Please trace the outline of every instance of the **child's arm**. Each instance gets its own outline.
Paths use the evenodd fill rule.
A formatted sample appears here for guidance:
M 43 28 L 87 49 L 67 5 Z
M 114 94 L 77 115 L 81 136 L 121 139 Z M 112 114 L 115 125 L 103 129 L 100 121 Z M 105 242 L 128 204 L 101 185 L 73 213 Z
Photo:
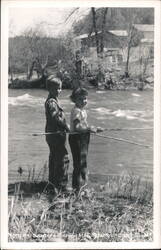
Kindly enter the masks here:
M 63 129 L 68 132 L 70 131 L 69 125 L 68 125 L 64 116 L 65 115 L 60 116 L 60 114 L 59 114 L 57 105 L 54 100 L 50 100 L 49 105 L 49 110 L 52 118 L 57 124 L 61 129 Z
M 81 121 L 80 114 L 81 113 L 77 110 L 75 110 L 73 122 L 74 127 L 74 131 L 79 132 L 90 132 L 92 133 L 101 132 L 104 130 L 101 127 L 89 126 L 87 122 L 83 121 Z
M 60 117 L 57 113 L 55 116 L 55 119 L 59 127 L 63 128 L 66 132 L 70 132 L 70 128 L 66 121 L 67 120 L 63 117 Z
M 74 130 L 77 132 L 89 132 L 96 133 L 97 132 L 97 128 L 93 126 L 88 126 L 88 124 L 82 123 L 77 119 L 75 120 L 74 121 Z

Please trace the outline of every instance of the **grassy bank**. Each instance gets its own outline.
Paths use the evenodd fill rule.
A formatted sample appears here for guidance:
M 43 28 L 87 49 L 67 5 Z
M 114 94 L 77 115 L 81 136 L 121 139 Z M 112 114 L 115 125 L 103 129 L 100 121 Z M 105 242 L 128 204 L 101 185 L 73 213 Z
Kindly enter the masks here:
M 9 241 L 28 242 L 41 241 L 45 242 L 58 241 L 99 242 L 113 242 L 152 241 L 153 237 L 152 233 L 153 229 L 152 217 L 153 211 L 153 207 L 152 196 L 153 192 L 151 183 L 143 182 L 140 178 L 133 176 L 109 176 L 104 183 L 100 184 L 97 180 L 89 182 L 88 186 L 83 187 L 77 196 L 71 191 L 64 194 L 59 194 L 55 197 L 46 193 L 47 183 L 38 183 L 34 182 L 26 183 L 20 183 L 16 185 L 14 193 L 9 196 L 9 215 L 8 219 L 9 231 Z

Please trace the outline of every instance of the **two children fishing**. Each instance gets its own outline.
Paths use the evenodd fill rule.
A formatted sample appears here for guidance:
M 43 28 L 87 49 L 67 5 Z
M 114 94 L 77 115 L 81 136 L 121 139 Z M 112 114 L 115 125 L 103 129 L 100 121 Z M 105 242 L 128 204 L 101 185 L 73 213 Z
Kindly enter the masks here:
M 62 84 L 61 80 L 52 75 L 47 79 L 46 87 L 49 93 L 45 103 L 46 123 L 45 131 L 46 135 L 46 141 L 49 147 L 50 152 L 49 157 L 49 181 L 51 189 L 56 193 L 61 191 L 64 192 L 67 188 L 68 178 L 69 158 L 66 146 L 66 133 L 69 133 L 69 143 L 73 159 L 73 166 L 72 185 L 74 192 L 79 192 L 81 185 L 81 179 L 84 181 L 83 186 L 87 181 L 87 160 L 88 148 L 90 140 L 90 133 L 100 132 L 104 130 L 103 129 L 88 125 L 87 118 L 87 113 L 85 107 L 87 104 L 87 99 L 88 93 L 86 89 L 81 87 L 75 89 L 70 97 L 72 101 L 75 105 L 71 111 L 70 120 L 70 127 L 65 119 L 65 115 L 63 110 L 59 103 L 58 97 L 61 92 Z
M 72 94 L 70 97 L 71 101 L 75 104 L 71 111 L 70 120 L 70 127 L 67 123 L 63 109 L 59 103 L 59 95 L 62 89 L 62 84 L 61 80 L 53 75 L 52 75 L 47 78 L 46 86 L 49 93 L 45 103 L 46 122 L 45 133 L 39 133 L 41 134 L 45 134 L 47 143 L 49 147 L 50 154 L 49 155 L 49 182 L 48 189 L 55 193 L 59 192 L 63 192 L 67 191 L 68 178 L 69 158 L 68 152 L 66 147 L 67 139 L 67 132 L 69 135 L 69 143 L 72 155 L 73 161 L 72 188 L 78 194 L 82 184 L 84 186 L 87 182 L 88 177 L 87 172 L 87 160 L 88 150 L 90 139 L 90 134 L 93 133 L 97 136 L 104 138 L 115 140 L 140 146 L 148 148 L 152 148 L 151 146 L 125 139 L 121 138 L 117 138 L 109 136 L 103 135 L 98 134 L 98 132 L 102 132 L 106 130 L 122 130 L 119 128 L 113 129 L 103 129 L 99 127 L 89 126 L 87 120 L 87 113 L 85 109 L 87 102 L 88 91 L 85 88 L 79 87 L 73 90 Z M 122 128 L 126 130 L 141 129 L 153 129 L 151 128 Z M 37 133 L 32 135 L 38 135 Z

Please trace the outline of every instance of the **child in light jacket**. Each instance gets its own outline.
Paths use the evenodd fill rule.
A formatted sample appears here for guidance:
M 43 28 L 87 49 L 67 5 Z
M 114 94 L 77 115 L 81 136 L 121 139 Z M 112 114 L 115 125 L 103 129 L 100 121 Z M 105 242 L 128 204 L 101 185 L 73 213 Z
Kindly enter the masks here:
M 87 181 L 87 160 L 88 150 L 90 139 L 90 133 L 93 132 L 93 133 L 97 132 L 97 128 L 88 125 L 87 118 L 87 113 L 85 109 L 85 107 L 87 104 L 87 99 L 88 93 L 86 89 L 81 87 L 73 91 L 70 97 L 71 99 L 75 104 L 71 112 L 70 121 L 70 129 L 71 133 L 69 136 L 69 142 L 72 154 L 73 160 L 73 169 L 72 182 L 72 186 L 74 190 L 79 191 L 81 186 L 81 177 L 86 184 Z

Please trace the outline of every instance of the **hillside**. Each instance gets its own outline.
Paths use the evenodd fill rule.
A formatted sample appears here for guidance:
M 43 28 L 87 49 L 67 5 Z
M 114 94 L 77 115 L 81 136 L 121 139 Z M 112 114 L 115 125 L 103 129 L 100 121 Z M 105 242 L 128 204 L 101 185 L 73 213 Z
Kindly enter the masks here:
M 117 30 L 124 29 L 128 29 L 128 26 L 131 21 L 132 17 L 135 16 L 135 21 L 133 21 L 137 24 L 154 24 L 154 9 L 152 8 L 108 8 L 106 19 L 106 23 L 105 26 L 106 30 L 111 29 L 119 29 Z M 82 19 L 77 22 L 73 25 L 75 35 L 78 35 L 92 32 L 92 13 L 90 10 L 90 13 Z M 102 23 L 102 16 L 103 10 L 106 8 L 98 8 L 100 9 L 96 9 L 96 25 L 98 30 L 101 29 Z

